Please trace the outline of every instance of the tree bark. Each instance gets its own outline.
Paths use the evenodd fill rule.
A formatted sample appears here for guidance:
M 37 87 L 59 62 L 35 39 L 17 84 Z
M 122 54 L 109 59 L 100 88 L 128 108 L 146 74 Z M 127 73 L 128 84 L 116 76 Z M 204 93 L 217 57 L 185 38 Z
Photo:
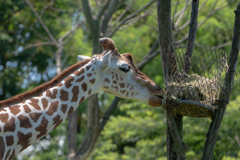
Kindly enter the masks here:
M 158 24 L 159 40 L 160 51 L 161 55 L 163 68 L 164 72 L 165 84 L 167 83 L 168 77 L 170 77 L 173 73 L 175 74 L 177 73 L 176 62 L 173 45 L 172 34 L 171 12 L 171 1 L 167 0 L 158 0 L 157 5 Z M 185 153 L 182 143 L 182 136 L 179 136 L 179 132 L 182 133 L 182 117 L 178 118 L 180 119 L 175 119 L 173 115 L 171 114 L 171 110 L 170 103 L 167 108 L 167 120 L 167 136 L 166 134 L 167 142 L 167 154 L 168 160 L 177 160 L 178 157 L 182 159 L 184 159 L 185 155 L 183 154 Z M 180 148 L 176 148 L 180 146 L 182 147 Z
M 77 130 L 77 123 L 78 111 L 76 110 L 69 116 L 68 121 L 68 149 L 67 158 L 68 160 L 72 160 L 76 153 L 77 145 L 76 146 Z
M 229 64 L 229 68 L 226 74 L 223 86 L 221 89 L 219 97 L 220 101 L 221 100 L 218 105 L 218 110 L 216 111 L 209 128 L 207 135 L 207 139 L 205 143 L 204 150 L 202 158 L 202 160 L 209 160 L 213 159 L 213 155 L 215 147 L 219 129 L 226 109 L 230 96 L 232 89 L 233 84 L 234 82 L 234 78 L 236 73 L 237 63 L 239 53 L 240 43 L 240 2 L 239 2 L 235 11 L 235 15 L 234 30 L 233 35 L 232 46 L 228 63 Z
M 192 8 L 190 21 L 189 30 L 188 40 L 187 45 L 184 61 L 184 70 L 188 75 L 190 64 L 190 62 L 193 51 L 194 44 L 196 35 L 197 27 L 198 8 L 199 6 L 199 0 L 193 0 L 192 3 Z
M 75 160 L 80 159 L 82 160 L 87 159 L 87 158 L 91 152 L 96 141 L 98 137 L 99 133 L 99 108 L 98 103 L 94 103 L 97 102 L 97 94 L 95 94 L 90 97 L 92 101 L 88 101 L 90 100 L 88 98 L 87 118 L 87 132 L 79 148 L 74 157 Z
M 176 61 L 174 56 L 170 55 L 170 53 L 174 53 L 173 43 L 172 36 L 171 16 L 171 1 L 167 0 L 158 0 L 157 4 L 158 24 L 159 43 L 161 56 L 165 80 L 170 76 L 172 72 L 175 72 L 176 74 Z M 169 63 L 168 63 L 170 59 L 172 57 L 170 65 Z M 168 56 L 173 56 L 171 57 Z

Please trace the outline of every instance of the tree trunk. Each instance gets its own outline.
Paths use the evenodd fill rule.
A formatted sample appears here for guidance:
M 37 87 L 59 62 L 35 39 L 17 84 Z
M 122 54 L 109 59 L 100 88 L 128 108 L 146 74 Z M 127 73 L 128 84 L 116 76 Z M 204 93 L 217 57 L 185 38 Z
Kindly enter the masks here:
M 239 2 L 235 11 L 235 17 L 234 30 L 233 35 L 232 46 L 228 63 L 229 64 L 229 68 L 226 74 L 223 86 L 225 86 L 221 88 L 219 99 L 222 100 L 218 105 L 218 110 L 216 111 L 209 128 L 207 135 L 207 139 L 205 143 L 204 151 L 203 153 L 202 160 L 209 160 L 213 159 L 213 155 L 217 139 L 219 129 L 229 100 L 232 89 L 233 84 L 234 82 L 234 78 L 236 73 L 237 63 L 239 53 L 240 43 L 240 2 Z
M 76 142 L 77 136 L 77 126 L 76 128 L 78 121 L 77 123 L 78 115 L 78 111 L 76 110 L 69 116 L 68 121 L 68 149 L 67 158 L 68 160 L 72 160 L 76 153 L 77 146 Z
M 158 16 L 158 21 L 159 43 L 162 62 L 164 72 L 165 84 L 166 84 L 168 78 L 172 73 L 176 73 L 177 72 L 176 67 L 176 60 L 175 60 L 173 44 L 172 40 L 171 11 L 171 1 L 167 0 L 158 0 L 157 6 Z M 179 137 L 179 133 L 182 133 L 183 129 L 182 126 L 182 116 L 177 119 L 171 114 L 171 110 L 167 110 L 167 136 L 166 134 L 167 142 L 167 154 L 168 160 L 177 160 L 177 158 L 181 155 L 177 156 L 176 148 L 178 147 L 174 144 L 178 143 L 182 146 L 182 136 Z M 167 108 L 171 109 L 171 107 L 167 105 Z M 173 135 L 178 135 L 177 137 L 173 137 Z M 181 157 L 184 157 L 184 153 L 183 153 Z

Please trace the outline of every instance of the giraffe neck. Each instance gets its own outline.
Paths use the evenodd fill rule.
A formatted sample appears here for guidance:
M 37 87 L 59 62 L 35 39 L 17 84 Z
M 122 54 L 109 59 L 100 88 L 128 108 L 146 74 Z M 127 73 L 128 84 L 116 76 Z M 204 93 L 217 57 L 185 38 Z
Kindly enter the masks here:
M 67 77 L 57 85 L 45 91 L 39 95 L 20 103 L 1 109 L 0 112 L 0 159 L 11 159 L 20 152 L 27 147 L 51 131 L 64 121 L 80 104 L 92 94 L 97 92 L 100 90 L 99 86 L 95 83 L 97 79 L 96 71 L 97 67 L 96 67 L 90 62 L 85 65 Z

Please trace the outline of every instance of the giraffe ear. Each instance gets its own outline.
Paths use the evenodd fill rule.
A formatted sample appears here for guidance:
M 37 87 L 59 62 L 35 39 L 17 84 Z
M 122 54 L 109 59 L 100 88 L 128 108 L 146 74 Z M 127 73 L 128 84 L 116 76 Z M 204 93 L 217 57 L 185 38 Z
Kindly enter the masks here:
M 82 61 L 86 59 L 92 59 L 90 57 L 82 55 L 78 55 L 77 57 L 79 61 Z

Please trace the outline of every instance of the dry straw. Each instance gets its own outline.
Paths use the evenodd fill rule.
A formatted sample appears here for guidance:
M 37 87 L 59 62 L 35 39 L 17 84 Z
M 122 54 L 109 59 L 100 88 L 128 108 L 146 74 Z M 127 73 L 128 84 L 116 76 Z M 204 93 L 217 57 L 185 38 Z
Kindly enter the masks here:
M 176 59 L 175 73 L 168 74 L 168 76 L 166 79 L 166 92 L 168 96 L 165 97 L 164 104 L 163 106 L 166 110 L 166 106 L 172 106 L 169 104 L 165 102 L 174 104 L 172 108 L 173 115 L 180 115 L 194 117 L 211 117 L 214 113 L 217 108 L 217 104 L 220 100 L 219 99 L 219 92 L 222 85 L 222 78 L 227 68 L 226 60 L 226 55 L 223 51 L 216 48 L 204 46 L 199 46 L 195 47 L 192 55 L 187 73 L 185 68 L 186 64 L 186 60 L 185 51 L 182 49 L 178 49 L 172 56 L 172 60 Z

